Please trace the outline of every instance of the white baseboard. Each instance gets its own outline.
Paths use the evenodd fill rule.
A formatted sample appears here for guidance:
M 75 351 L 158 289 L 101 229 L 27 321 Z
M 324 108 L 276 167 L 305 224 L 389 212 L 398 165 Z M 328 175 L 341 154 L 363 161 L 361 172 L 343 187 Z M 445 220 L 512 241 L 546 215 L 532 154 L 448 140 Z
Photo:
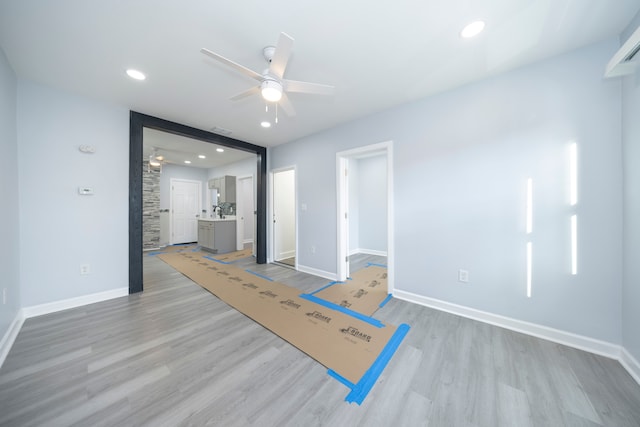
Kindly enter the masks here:
M 81 306 L 129 295 L 129 289 L 126 287 L 106 291 L 82 296 L 28 307 L 22 309 L 25 319 Z
M 337 280 L 337 274 L 335 273 L 329 272 L 298 264 L 297 269 L 299 271 L 309 274 L 329 279 L 329 280 L 333 281 Z
M 357 254 L 363 254 L 381 256 L 387 257 L 387 251 L 383 251 L 371 249 L 358 248 L 349 252 L 349 256 Z
M 635 380 L 640 385 L 640 364 L 623 346 L 621 356 L 619 360 L 622 365 L 629 373 Z
M 16 339 L 25 319 L 24 315 L 23 310 L 19 310 L 11 324 L 0 342 L 0 366 L 1 368 L 12 346 Z
M 288 251 L 280 253 L 277 259 L 280 260 L 287 259 L 293 257 L 295 257 L 296 253 L 294 249 L 293 251 Z
M 621 360 L 621 346 L 591 338 L 552 328 L 490 313 L 451 303 L 395 289 L 392 296 L 406 301 L 418 304 L 457 315 L 533 336 L 617 360 Z

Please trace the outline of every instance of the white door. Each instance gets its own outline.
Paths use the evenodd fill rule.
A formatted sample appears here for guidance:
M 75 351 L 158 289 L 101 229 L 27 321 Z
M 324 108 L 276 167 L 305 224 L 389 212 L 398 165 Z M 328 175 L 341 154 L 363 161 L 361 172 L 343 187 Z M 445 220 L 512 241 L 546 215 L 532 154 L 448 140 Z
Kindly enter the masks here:
M 197 241 L 197 229 L 201 208 L 201 182 L 197 181 L 175 179 L 171 179 L 170 206 L 171 204 L 171 244 L 189 243 Z
M 273 173 L 273 229 L 274 251 L 274 260 L 278 261 L 294 257 L 296 256 L 296 215 L 295 208 L 296 204 L 295 199 L 295 170 L 293 169 L 278 171 Z
M 245 177 L 238 177 L 237 182 L 237 236 L 238 234 L 237 249 L 239 250 L 243 249 L 245 244 L 252 243 L 253 251 L 255 255 L 255 240 L 254 236 L 255 224 L 255 210 L 253 180 L 253 176 L 247 176 Z

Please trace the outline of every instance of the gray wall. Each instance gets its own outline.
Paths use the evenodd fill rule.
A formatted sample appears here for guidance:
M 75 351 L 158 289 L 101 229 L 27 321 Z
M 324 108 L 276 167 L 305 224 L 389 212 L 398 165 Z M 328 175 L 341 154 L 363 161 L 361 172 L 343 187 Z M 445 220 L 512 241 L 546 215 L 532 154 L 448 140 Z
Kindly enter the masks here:
M 297 165 L 300 203 L 305 203 L 309 209 L 299 216 L 299 264 L 335 273 L 336 267 L 336 205 L 335 152 L 389 140 L 394 141 L 395 252 L 395 285 L 397 289 L 614 343 L 621 343 L 622 198 L 621 121 L 620 81 L 602 79 L 603 67 L 618 47 L 618 40 L 613 39 L 518 70 L 359 120 L 271 149 L 270 168 Z M 579 146 L 579 201 L 576 207 L 568 206 L 568 145 L 574 140 Z M 578 214 L 578 276 L 570 275 L 570 215 Z M 526 179 L 531 176 L 534 182 L 534 231 L 530 237 L 525 232 Z M 533 297 L 526 298 L 526 243 L 530 238 L 533 244 Z M 457 272 L 461 267 L 470 271 L 470 284 L 457 283 Z
M 379 156 L 349 159 L 349 191 L 349 253 L 387 253 L 387 193 L 386 156 Z
M 0 276 L 1 280 L 0 289 L 0 341 L 4 336 L 21 306 L 20 294 L 19 257 L 20 240 L 19 231 L 19 195 L 17 132 L 16 112 L 17 108 L 17 82 L 16 77 L 3 52 L 0 48 L 0 195 L 2 206 L 0 213 L 0 224 L 2 224 L 2 244 L 0 244 Z M 2 304 L 2 289 L 6 289 L 7 304 Z
M 20 271 L 22 306 L 27 307 L 117 289 L 128 288 L 128 201 L 129 113 L 127 109 L 78 96 L 25 81 L 18 81 L 18 161 L 20 196 Z M 80 196 L 77 189 L 81 186 L 93 187 L 95 194 L 91 196 Z M 86 154 L 79 151 L 78 146 L 88 144 L 96 148 L 95 154 Z M 79 275 L 81 264 L 90 264 L 91 274 Z
M 375 156 L 357 160 L 358 166 L 357 180 L 358 184 L 358 228 L 358 247 L 365 252 L 387 252 L 387 183 L 386 166 L 387 160 L 386 156 Z
M 624 169 L 624 274 L 622 293 L 622 321 L 623 345 L 636 360 L 640 362 L 640 334 L 637 329 L 640 324 L 640 180 L 640 67 L 634 75 L 624 78 L 622 90 L 623 109 L 622 122 L 623 163 Z M 638 15 L 629 30 L 635 30 L 640 24 L 640 15 Z M 623 36 L 623 42 L 627 38 Z

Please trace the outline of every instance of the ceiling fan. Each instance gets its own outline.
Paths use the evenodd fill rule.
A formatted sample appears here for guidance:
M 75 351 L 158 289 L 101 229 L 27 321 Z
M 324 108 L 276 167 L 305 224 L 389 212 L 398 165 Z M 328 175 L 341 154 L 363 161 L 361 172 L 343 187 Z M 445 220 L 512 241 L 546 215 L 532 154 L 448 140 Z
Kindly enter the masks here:
M 210 57 L 227 65 L 245 75 L 258 81 L 259 85 L 242 92 L 230 98 L 235 101 L 255 94 L 260 93 L 265 101 L 279 104 L 288 116 L 295 116 L 295 111 L 287 95 L 293 92 L 326 95 L 332 95 L 335 87 L 328 85 L 285 79 L 284 74 L 293 46 L 293 38 L 283 32 L 279 36 L 277 46 L 268 46 L 263 49 L 263 55 L 270 66 L 261 73 L 256 72 L 210 50 L 202 47 L 201 52 Z

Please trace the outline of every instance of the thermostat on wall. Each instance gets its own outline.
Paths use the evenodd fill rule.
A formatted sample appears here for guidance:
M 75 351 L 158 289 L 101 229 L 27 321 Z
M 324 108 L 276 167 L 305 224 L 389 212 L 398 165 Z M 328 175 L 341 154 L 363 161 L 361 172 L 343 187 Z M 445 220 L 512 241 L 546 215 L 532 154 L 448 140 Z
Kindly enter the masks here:
M 78 194 L 83 195 L 93 195 L 94 193 L 94 192 L 93 188 L 87 187 L 78 187 Z
M 79 151 L 85 153 L 90 154 L 94 154 L 96 150 L 95 147 L 94 147 L 90 145 L 80 145 L 79 147 Z

